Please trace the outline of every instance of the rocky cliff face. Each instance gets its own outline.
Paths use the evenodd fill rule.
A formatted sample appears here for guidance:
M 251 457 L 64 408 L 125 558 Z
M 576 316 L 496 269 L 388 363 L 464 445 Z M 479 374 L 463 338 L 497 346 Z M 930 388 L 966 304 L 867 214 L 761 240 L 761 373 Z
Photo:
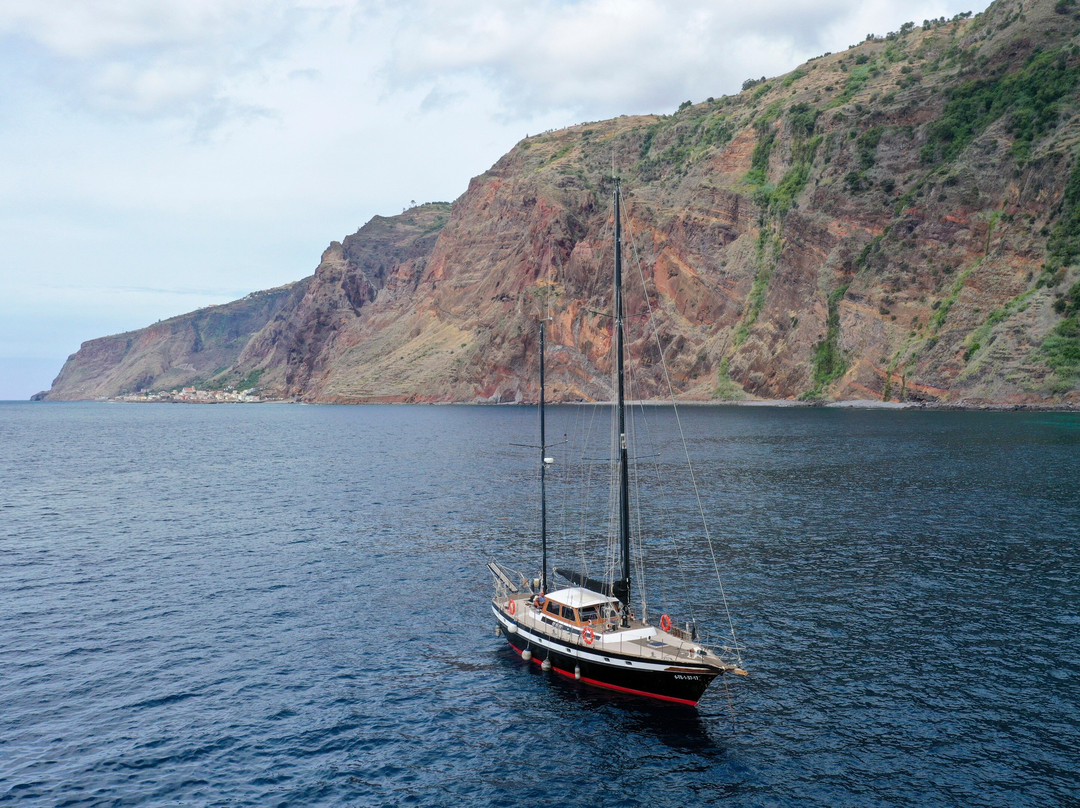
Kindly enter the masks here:
M 1005 404 L 1080 402 L 1080 158 L 1080 27 L 1075 6 L 1052 0 L 1000 0 L 976 17 L 926 22 L 809 62 L 783 77 L 749 85 L 738 95 L 685 106 L 672 116 L 624 117 L 525 139 L 451 205 L 431 204 L 373 222 L 327 250 L 314 276 L 283 292 L 251 322 L 251 337 L 223 344 L 213 379 L 256 379 L 265 393 L 314 401 L 518 401 L 536 398 L 536 319 L 550 317 L 549 379 L 556 400 L 608 397 L 612 255 L 611 166 L 613 155 L 627 196 L 625 243 L 630 352 L 637 359 L 632 394 L 643 399 L 666 392 L 665 364 L 678 394 L 692 398 L 852 398 Z M 66 365 L 48 397 L 80 397 L 175 384 L 177 366 L 197 366 L 186 329 L 150 339 L 159 327 L 87 343 Z M 657 329 L 645 329 L 648 310 Z
M 259 375 L 246 380 L 233 368 L 241 351 L 293 295 L 299 294 L 310 283 L 309 279 L 286 287 L 255 293 L 229 304 L 209 307 L 163 321 L 143 329 L 87 341 L 69 358 L 48 392 L 37 397 L 58 400 L 108 398 L 145 389 L 165 390 L 193 384 L 204 386 L 211 377 L 242 387 L 253 386 Z

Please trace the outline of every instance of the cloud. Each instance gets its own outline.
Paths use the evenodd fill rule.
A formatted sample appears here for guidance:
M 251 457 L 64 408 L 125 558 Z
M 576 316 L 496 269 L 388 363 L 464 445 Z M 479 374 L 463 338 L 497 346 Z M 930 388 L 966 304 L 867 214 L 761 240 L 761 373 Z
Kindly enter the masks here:
M 469 79 L 497 88 L 505 112 L 525 118 L 538 112 L 559 109 L 600 117 L 628 113 L 668 111 L 681 100 L 737 92 L 746 77 L 786 72 L 807 58 L 860 41 L 867 32 L 886 33 L 882 25 L 898 27 L 906 10 L 883 0 L 822 0 L 779 0 L 718 6 L 715 0 L 474 0 L 448 3 L 441 0 L 413 0 L 403 6 L 384 73 L 390 86 L 407 89 Z M 942 2 L 910 4 L 906 13 L 920 16 L 925 9 L 941 10 Z
M 287 0 L 103 0 L 92 4 L 82 0 L 8 0 L 0 9 L 0 36 L 15 42 L 40 65 L 39 77 L 71 104 L 96 113 L 150 118 L 169 117 L 188 120 L 201 135 L 236 118 L 287 116 L 289 111 L 263 85 L 305 75 L 312 84 L 349 91 L 357 78 L 378 86 L 384 100 L 416 90 L 416 110 L 429 111 L 489 89 L 497 95 L 496 118 L 525 120 L 557 110 L 595 118 L 627 113 L 667 111 L 682 100 L 738 91 L 744 78 L 782 72 L 827 49 L 835 50 L 904 22 L 901 17 L 935 16 L 957 0 L 923 0 L 901 8 L 889 0 L 776 0 L 718 5 L 715 0 L 501 0 Z
M 287 41 L 289 16 L 283 3 L 254 4 L 245 0 L 158 0 L 152 3 L 133 0 L 107 0 L 91 3 L 74 0 L 9 0 L 0 7 L 0 34 L 8 45 L 15 44 L 32 65 L 33 77 L 65 100 L 66 105 L 91 112 L 140 117 L 198 117 L 206 107 L 226 103 L 230 77 L 258 69 L 260 60 L 281 56 L 281 44 Z
M 0 8 L 0 30 L 34 40 L 57 57 L 78 61 L 105 58 L 121 53 L 134 53 L 149 49 L 183 47 L 228 39 L 231 33 L 256 19 L 262 12 L 256 5 L 244 0 L 158 0 L 152 3 L 133 0 L 105 0 L 89 3 L 84 0 L 51 0 L 47 4 L 36 0 L 8 0 Z

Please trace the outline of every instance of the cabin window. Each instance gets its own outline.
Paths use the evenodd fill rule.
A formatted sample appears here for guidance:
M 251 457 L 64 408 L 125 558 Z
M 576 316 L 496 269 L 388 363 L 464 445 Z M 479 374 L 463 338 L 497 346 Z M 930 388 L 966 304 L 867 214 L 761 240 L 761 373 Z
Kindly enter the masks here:
M 577 621 L 575 609 L 569 606 L 564 605 L 562 608 L 562 615 L 563 619 L 573 622 Z
M 591 621 L 597 619 L 598 615 L 598 610 L 596 606 L 589 606 L 582 609 L 580 614 L 582 621 Z
M 560 616 L 560 604 L 554 602 L 549 599 L 545 605 L 545 611 L 550 614 L 554 616 Z

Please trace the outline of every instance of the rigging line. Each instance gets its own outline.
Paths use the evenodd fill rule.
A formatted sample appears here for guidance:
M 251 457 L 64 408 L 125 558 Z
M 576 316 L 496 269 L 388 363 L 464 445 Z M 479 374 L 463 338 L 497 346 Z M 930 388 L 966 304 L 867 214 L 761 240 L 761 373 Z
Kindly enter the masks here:
M 621 571 L 619 562 L 621 551 L 620 547 L 619 510 L 619 473 L 617 461 L 619 446 L 619 428 L 617 412 L 617 403 L 614 397 L 608 404 L 609 420 L 609 458 L 608 521 L 608 535 L 607 556 L 609 565 L 608 580 L 613 583 L 620 575 Z M 614 360 L 611 364 L 611 391 L 616 391 L 618 387 L 618 365 Z M 620 325 L 613 317 L 612 345 L 618 344 L 615 331 Z
M 675 398 L 665 354 L 661 344 L 655 320 L 652 316 L 653 307 L 646 290 L 644 295 L 646 306 L 650 314 L 649 322 L 653 324 L 652 335 L 657 347 L 663 371 L 663 375 L 673 405 L 673 409 L 690 475 L 698 510 L 702 520 L 702 524 L 728 622 L 737 659 L 741 665 L 742 661 L 740 648 L 720 574 L 715 550 L 701 500 L 700 491 L 689 453 L 687 442 Z M 626 212 L 627 231 L 635 264 L 643 289 L 647 289 L 642 268 L 642 263 L 632 231 L 629 226 L 629 212 Z
M 588 469 L 580 462 L 577 453 L 582 445 L 582 416 L 580 410 L 575 410 L 575 415 L 571 427 L 573 437 L 568 437 L 567 444 L 575 448 L 572 462 L 568 462 L 565 471 L 565 482 L 562 499 L 562 532 L 559 558 L 571 559 L 581 543 L 580 538 L 584 530 L 583 522 L 578 523 L 581 512 L 580 502 L 575 499 L 571 513 L 571 494 L 579 495 L 586 490 L 589 484 L 587 477 Z M 576 541 L 571 537 L 575 534 L 579 537 Z M 577 524 L 571 524 L 572 517 Z
M 636 443 L 657 448 L 656 452 L 646 455 L 635 455 L 639 458 L 648 457 L 652 474 L 655 478 L 656 496 L 649 500 L 653 520 L 657 526 L 649 531 L 650 535 L 670 544 L 674 550 L 675 566 L 682 584 L 682 591 L 691 591 L 682 557 L 682 551 L 669 517 L 674 511 L 672 504 L 674 500 L 661 472 L 661 439 L 653 430 L 653 423 L 645 402 L 639 400 L 630 410 Z M 650 567 L 646 560 L 647 546 L 645 540 L 644 518 L 641 507 L 642 499 L 640 492 L 644 487 L 641 482 L 648 470 L 644 468 L 644 463 L 637 463 L 634 467 L 639 542 L 637 546 L 641 554 L 639 562 L 639 577 L 642 583 L 642 592 L 646 591 L 646 572 Z M 675 602 L 670 596 L 667 575 L 654 575 L 647 581 L 653 585 L 653 594 L 658 594 L 663 605 L 661 611 L 670 612 Z M 632 388 L 639 377 L 632 363 L 628 368 Z M 697 624 L 692 601 L 689 608 L 691 620 Z M 655 549 L 658 543 L 654 542 L 650 545 Z
M 637 523 L 636 546 L 638 553 L 636 567 L 642 595 L 643 619 L 647 619 L 646 586 L 646 553 L 641 505 L 641 476 L 640 463 L 635 463 L 633 467 L 635 490 L 636 494 L 635 503 Z M 628 406 L 636 444 L 642 442 L 637 436 L 643 432 L 643 442 L 659 449 L 659 441 L 653 436 L 650 426 L 651 422 L 645 411 L 645 399 L 637 399 L 636 403 Z M 654 457 L 653 464 L 656 474 L 661 503 L 658 509 L 661 523 L 660 537 L 669 536 L 676 547 L 676 562 L 685 583 L 685 574 L 678 556 L 678 547 L 673 534 L 668 532 L 665 522 L 666 508 L 665 500 L 666 491 L 659 473 L 659 451 Z M 636 365 L 629 363 L 627 367 L 629 390 L 634 390 L 640 374 Z M 664 575 L 659 576 L 661 603 L 667 603 L 667 594 Z
M 658 520 L 660 524 L 660 535 L 668 537 L 673 548 L 677 570 L 682 583 L 683 591 L 691 591 L 682 559 L 681 551 L 676 532 L 668 523 L 667 518 L 670 508 L 668 490 L 661 473 L 660 454 L 656 453 L 651 465 L 656 478 L 656 484 L 660 503 L 657 509 Z M 650 427 L 650 422 L 643 406 L 640 407 L 641 419 L 645 426 L 647 434 L 646 440 L 651 444 L 659 446 L 659 440 L 653 436 Z M 666 607 L 675 602 L 669 600 L 665 577 L 660 576 L 660 588 L 661 599 L 665 606 L 664 611 L 671 611 Z M 691 618 L 696 622 L 693 602 L 689 609 Z
M 724 686 L 732 722 L 732 728 L 734 731 L 736 716 L 733 701 L 726 675 L 721 677 Z
M 570 539 L 571 528 L 569 515 L 570 499 L 567 488 L 562 497 L 563 507 L 562 530 L 560 543 L 563 550 L 559 557 L 572 558 L 574 549 L 580 550 L 584 559 L 584 526 L 586 509 L 580 508 L 582 516 L 578 532 L 579 539 L 575 542 Z M 551 253 L 553 274 L 552 284 L 557 285 L 560 277 L 566 275 L 561 255 L 561 250 L 552 237 L 552 249 Z M 547 319 L 551 320 L 557 294 L 545 292 L 541 297 Z M 580 471 L 578 482 L 580 483 L 574 490 L 584 491 L 583 498 L 587 498 L 589 487 L 586 477 L 587 469 L 580 463 L 576 465 Z M 575 426 L 577 434 L 581 433 L 581 414 L 580 409 L 575 418 Z M 584 448 L 586 442 L 579 444 Z
M 644 401 L 640 399 L 631 410 L 635 436 L 644 432 L 642 440 L 635 437 L 635 441 L 657 449 L 655 453 L 648 455 L 658 494 L 655 501 L 650 502 L 658 528 L 651 531 L 651 535 L 670 542 L 674 550 L 675 563 L 684 591 L 690 591 L 679 543 L 668 519 L 673 499 L 669 495 L 668 487 L 665 483 L 661 471 L 660 438 L 652 431 L 653 424 Z M 672 611 L 667 607 L 675 602 L 668 595 L 667 576 L 659 575 L 651 579 L 663 605 L 662 611 Z M 641 554 L 640 575 L 644 592 L 646 574 L 644 530 L 642 526 L 641 498 L 639 492 L 636 500 L 641 540 L 639 546 Z M 639 462 L 634 468 L 637 491 L 642 489 L 640 481 L 644 472 Z M 638 375 L 635 367 L 632 363 L 629 368 L 631 386 L 635 385 Z M 692 603 L 689 616 L 696 622 Z
M 652 467 L 655 474 L 660 503 L 656 509 L 660 526 L 659 535 L 668 539 L 675 550 L 675 561 L 684 591 L 691 591 L 682 560 L 680 546 L 675 532 L 667 523 L 668 507 L 668 491 L 661 474 L 660 463 L 661 452 L 657 451 L 653 456 Z M 659 449 L 660 441 L 652 432 L 650 419 L 646 414 L 645 402 L 640 400 L 632 412 L 640 416 L 634 420 L 634 427 L 636 431 L 639 423 L 644 425 L 645 443 Z M 659 576 L 661 601 L 666 604 L 669 602 L 665 576 Z M 628 370 L 633 385 L 637 377 L 635 366 L 631 364 Z M 696 625 L 696 616 L 693 601 L 689 609 L 691 618 Z
M 648 420 L 644 412 L 644 402 L 636 398 L 635 393 L 638 378 L 637 367 L 632 363 L 626 363 L 627 412 L 629 420 L 628 438 L 633 434 L 635 446 L 634 462 L 630 467 L 630 472 L 633 476 L 632 490 L 634 491 L 633 506 L 634 528 L 631 538 L 635 552 L 631 561 L 638 584 L 637 590 L 642 609 L 641 619 L 648 621 L 648 581 L 646 575 L 646 548 L 644 522 L 641 506 L 641 472 L 635 445 L 639 443 L 638 436 L 642 430 L 638 425 L 645 424 L 644 432 L 648 433 Z
M 695 496 L 696 505 L 700 516 L 716 578 L 727 618 L 736 655 L 741 665 L 741 653 L 729 607 L 719 570 L 715 549 L 702 504 L 700 492 L 692 462 L 689 455 L 688 446 L 675 397 L 664 350 L 660 341 L 655 319 L 651 316 L 653 311 L 653 306 L 646 291 L 644 297 L 652 325 L 652 335 L 659 354 L 664 378 L 673 406 L 674 413 Z M 646 288 L 641 258 L 632 231 L 627 227 L 636 268 L 643 289 Z
M 573 552 L 581 546 L 581 538 L 584 534 L 585 526 L 582 504 L 588 497 L 588 491 L 592 483 L 592 471 L 576 453 L 575 459 L 576 479 L 577 485 L 571 489 L 578 494 L 573 505 L 577 510 L 577 524 L 575 528 L 578 537 L 576 541 L 568 534 L 565 544 L 568 549 L 566 557 L 571 558 Z M 573 426 L 575 433 L 576 446 L 580 449 L 588 439 L 588 431 L 582 428 L 580 409 L 573 421 Z M 569 503 L 571 497 L 567 496 L 564 501 Z M 569 519 L 566 524 L 569 528 Z M 585 436 L 581 435 L 584 430 Z
M 635 530 L 631 537 L 636 551 L 635 556 L 632 560 L 639 584 L 638 593 L 641 602 L 642 612 L 641 616 L 643 620 L 647 620 L 648 611 L 647 584 L 645 572 L 645 547 L 643 522 L 641 508 L 639 464 L 635 462 L 630 467 L 630 472 L 633 477 L 633 490 L 635 494 L 633 500 L 633 513 L 635 521 Z M 636 441 L 637 429 L 637 407 L 632 405 L 628 407 L 630 422 L 628 433 L 634 435 Z M 627 390 L 632 399 L 636 376 L 631 363 L 628 369 Z
M 566 519 L 568 535 L 564 544 L 565 552 L 561 557 L 576 564 L 577 570 L 589 577 L 601 577 L 592 573 L 591 555 L 597 551 L 595 536 L 606 537 L 606 532 L 593 529 L 597 512 L 594 503 L 599 501 L 603 475 L 599 466 L 588 459 L 588 454 L 595 450 L 594 444 L 598 436 L 598 420 L 604 408 L 593 406 L 575 406 L 574 433 L 570 442 L 575 448 L 575 459 L 573 479 L 577 483 L 570 488 L 573 494 L 573 527 L 570 518 Z M 567 512 L 571 510 L 571 495 L 564 499 Z M 609 491 L 603 490 L 602 501 L 608 503 Z M 603 471 L 609 470 L 605 461 Z M 608 569 L 605 562 L 603 569 Z
M 577 545 L 577 549 L 580 555 L 579 564 L 581 571 L 592 578 L 590 565 L 588 561 L 590 554 L 586 552 L 586 536 L 590 535 L 587 529 L 590 513 L 596 513 L 595 509 L 590 508 L 590 503 L 593 499 L 594 486 L 600 485 L 597 480 L 600 476 L 593 465 L 584 462 L 584 454 L 590 450 L 598 432 L 598 407 L 590 407 L 587 431 L 581 442 L 582 462 L 582 467 L 588 471 L 588 487 L 581 489 L 582 496 L 580 504 L 581 524 Z M 596 536 L 596 531 L 591 532 Z
M 590 446 L 595 434 L 597 441 L 603 433 L 599 428 L 599 417 L 605 410 L 601 407 L 593 407 L 590 425 Z M 600 485 L 600 481 L 604 480 L 604 472 L 610 475 L 611 469 L 607 461 L 602 464 L 591 463 L 589 469 L 593 473 L 598 490 Z M 595 535 L 603 537 L 603 547 L 605 553 L 609 553 L 611 549 L 609 540 L 610 532 L 610 513 L 606 514 L 603 533 L 599 530 L 595 531 Z M 595 500 L 590 488 L 590 498 L 582 500 L 582 523 L 584 524 L 590 512 L 595 513 L 594 509 L 590 507 L 590 503 Z M 603 565 L 600 569 L 600 577 L 606 580 L 611 577 L 612 563 L 610 558 L 605 555 Z M 611 493 L 610 476 L 606 478 L 608 485 L 603 491 L 602 499 L 610 507 Z M 582 568 L 588 568 L 588 553 L 585 553 L 585 545 L 583 539 L 580 546 Z M 584 445 L 581 450 L 587 450 Z M 582 536 L 588 535 L 583 532 Z
M 572 552 L 577 545 L 571 537 L 575 531 L 580 537 L 581 531 L 581 526 L 575 527 L 571 525 L 571 492 L 581 492 L 586 484 L 585 475 L 586 471 L 575 455 L 572 466 L 568 461 L 565 477 L 565 483 L 562 493 L 562 532 L 559 558 L 572 558 Z M 576 412 L 571 428 L 574 436 L 567 441 L 570 446 L 579 446 L 581 430 L 581 417 L 580 412 Z M 579 503 L 575 502 L 574 507 L 579 509 Z

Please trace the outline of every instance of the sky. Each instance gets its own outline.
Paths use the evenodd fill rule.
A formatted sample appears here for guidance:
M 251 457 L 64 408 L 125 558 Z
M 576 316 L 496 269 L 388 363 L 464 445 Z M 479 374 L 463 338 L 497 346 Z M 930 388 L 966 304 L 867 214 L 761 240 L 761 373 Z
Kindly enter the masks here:
M 985 9 L 961 0 L 599 0 L 0 0 L 0 295 L 0 400 L 24 400 L 48 386 L 84 340 L 144 327 L 159 320 L 312 275 L 325 246 L 352 233 L 375 215 L 393 215 L 418 202 L 452 201 L 524 136 L 623 114 L 673 113 L 681 102 L 738 93 L 745 78 L 781 75 L 813 57 L 898 29 L 903 23 Z

